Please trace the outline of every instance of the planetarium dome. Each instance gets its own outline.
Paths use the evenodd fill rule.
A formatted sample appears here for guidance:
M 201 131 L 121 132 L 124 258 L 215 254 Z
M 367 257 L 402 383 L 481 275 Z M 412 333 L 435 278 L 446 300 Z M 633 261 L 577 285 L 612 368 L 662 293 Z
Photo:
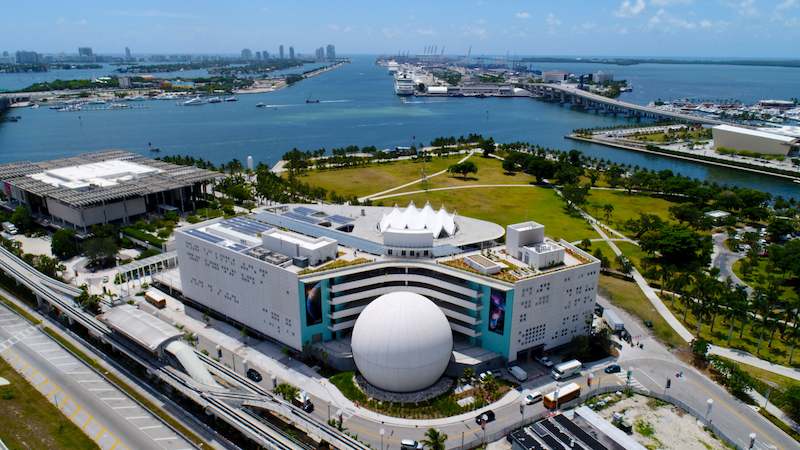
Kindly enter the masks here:
M 443 374 L 449 362 L 453 347 L 452 331 L 444 314 L 433 302 L 421 295 L 409 292 L 392 292 L 373 300 L 359 315 L 352 333 L 352 349 L 354 360 L 362 376 L 375 387 L 392 392 L 410 392 L 424 389 L 434 384 Z

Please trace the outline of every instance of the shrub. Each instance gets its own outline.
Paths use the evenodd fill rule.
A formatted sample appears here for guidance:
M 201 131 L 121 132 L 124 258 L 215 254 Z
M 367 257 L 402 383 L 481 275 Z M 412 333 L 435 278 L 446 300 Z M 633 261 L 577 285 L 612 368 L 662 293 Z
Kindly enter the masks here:
M 186 217 L 186 221 L 190 224 L 194 224 L 198 223 L 202 221 L 198 216 L 194 215 Z
M 157 233 L 158 237 L 165 239 L 169 237 L 172 233 L 172 229 L 170 228 L 166 228 L 159 230 Z

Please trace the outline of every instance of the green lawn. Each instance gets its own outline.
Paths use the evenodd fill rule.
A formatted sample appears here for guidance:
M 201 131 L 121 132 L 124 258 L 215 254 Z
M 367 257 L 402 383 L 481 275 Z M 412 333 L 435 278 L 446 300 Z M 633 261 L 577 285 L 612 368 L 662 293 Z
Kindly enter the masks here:
M 653 256 L 648 254 L 635 244 L 627 242 L 615 242 L 615 243 L 622 253 L 634 264 L 637 269 L 641 270 L 643 260 L 651 265 L 658 262 Z
M 360 197 L 373 194 L 421 179 L 422 163 L 411 160 L 401 160 L 388 162 L 375 162 L 366 167 L 342 169 L 327 169 L 323 171 L 310 170 L 300 177 L 299 180 L 312 186 L 321 186 L 329 191 L 333 191 L 340 195 L 348 196 L 355 195 Z M 432 158 L 424 164 L 426 173 L 431 174 L 441 171 L 456 163 L 466 155 L 462 154 Z M 470 160 L 481 158 L 476 155 Z
M 608 244 L 604 241 L 599 241 L 591 243 L 593 244 L 588 248 L 587 253 L 593 254 L 599 248 L 602 254 L 611 261 L 613 262 L 616 257 L 616 255 Z
M 668 135 L 671 137 L 677 137 L 677 140 L 673 142 L 683 142 L 691 140 L 709 140 L 700 134 L 702 133 L 692 132 L 687 133 L 675 133 Z M 631 138 L 638 140 L 652 142 L 663 143 L 665 134 L 663 132 L 658 134 L 654 134 L 646 135 L 635 137 L 631 136 Z
M 610 300 L 614 305 L 619 307 L 642 320 L 652 320 L 654 336 L 659 339 L 674 347 L 687 348 L 688 344 L 679 337 L 659 314 L 655 312 L 653 306 L 635 282 L 625 281 L 609 276 L 601 275 L 599 281 L 600 293 Z
M 580 217 L 567 214 L 564 209 L 565 203 L 549 188 L 528 186 L 524 187 L 504 187 L 457 189 L 390 197 L 373 203 L 378 206 L 390 206 L 396 203 L 401 206 L 406 206 L 412 199 L 419 208 L 429 201 L 432 207 L 437 210 L 443 203 L 450 213 L 455 209 L 459 214 L 467 217 L 489 221 L 505 227 L 510 224 L 519 223 L 528 220 L 543 224 L 546 228 L 545 233 L 552 237 L 562 238 L 568 241 L 578 241 L 584 238 L 599 238 L 598 234 Z
M 8 380 L 11 384 L 0 387 L 0 437 L 9 449 L 62 449 L 66 450 L 81 449 L 98 449 L 97 445 L 66 417 L 39 392 L 3 360 L 0 364 L 0 376 Z
M 507 184 L 529 184 L 535 181 L 535 177 L 519 172 L 508 173 L 502 169 L 502 161 L 491 157 L 485 158 L 478 154 L 474 154 L 468 161 L 473 162 L 478 168 L 477 173 L 470 174 L 466 177 L 456 176 L 452 174 L 445 174 L 439 175 L 429 180 L 428 188 L 436 188 L 456 186 L 474 185 Z
M 730 347 L 748 352 L 770 362 L 787 366 L 788 359 L 791 343 L 781 340 L 780 336 L 781 326 L 775 334 L 772 347 L 768 347 L 770 335 L 769 331 L 765 332 L 759 355 L 756 351 L 760 334 L 760 328 L 752 329 L 753 321 L 747 323 L 741 339 L 739 337 L 742 322 L 736 321 Z M 711 319 L 704 319 L 701 325 L 700 336 L 715 345 L 726 347 L 730 324 L 725 322 L 721 314 L 717 317 L 713 332 L 711 332 Z M 697 319 L 689 309 L 684 324 L 687 329 L 694 334 L 697 328 Z M 671 311 L 682 322 L 685 305 L 677 298 Z M 800 367 L 800 345 L 795 351 L 791 367 Z M 669 309 L 672 298 L 664 294 L 664 303 Z M 782 314 L 779 318 L 783 318 Z
M 637 193 L 630 195 L 623 191 L 616 191 L 596 189 L 592 189 L 587 199 L 589 203 L 582 208 L 588 213 L 606 223 L 606 220 L 602 205 L 611 204 L 614 208 L 610 216 L 609 224 L 618 231 L 625 232 L 620 226 L 629 219 L 639 219 L 641 213 L 656 214 L 664 220 L 674 222 L 670 218 L 668 208 L 677 204 L 659 197 L 655 197 L 649 194 Z

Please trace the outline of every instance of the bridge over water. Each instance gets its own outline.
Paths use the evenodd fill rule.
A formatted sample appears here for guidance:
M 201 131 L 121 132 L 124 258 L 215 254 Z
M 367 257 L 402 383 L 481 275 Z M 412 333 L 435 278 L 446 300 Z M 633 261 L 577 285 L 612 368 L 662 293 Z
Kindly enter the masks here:
M 534 97 L 539 97 L 546 101 L 557 102 L 561 104 L 569 103 L 571 107 L 582 108 L 586 110 L 595 110 L 605 114 L 621 114 L 629 118 L 652 118 L 659 121 L 672 119 L 709 125 L 717 125 L 726 123 L 722 120 L 692 115 L 678 112 L 665 111 L 655 108 L 638 105 L 610 98 L 579 89 L 576 85 L 547 84 L 539 83 L 524 84 L 524 88 L 532 93 Z

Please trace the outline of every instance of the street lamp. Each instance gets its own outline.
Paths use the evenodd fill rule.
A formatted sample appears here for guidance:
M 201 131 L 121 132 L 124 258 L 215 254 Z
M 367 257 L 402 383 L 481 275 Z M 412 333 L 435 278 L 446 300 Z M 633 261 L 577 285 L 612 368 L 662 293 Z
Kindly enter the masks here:
M 379 433 L 381 437 L 381 450 L 383 450 L 383 437 L 385 433 L 385 429 L 383 428 L 382 427 L 379 431 Z
M 590 372 L 588 375 L 588 379 L 589 391 L 589 397 L 591 397 L 591 385 L 594 378 L 594 373 Z

